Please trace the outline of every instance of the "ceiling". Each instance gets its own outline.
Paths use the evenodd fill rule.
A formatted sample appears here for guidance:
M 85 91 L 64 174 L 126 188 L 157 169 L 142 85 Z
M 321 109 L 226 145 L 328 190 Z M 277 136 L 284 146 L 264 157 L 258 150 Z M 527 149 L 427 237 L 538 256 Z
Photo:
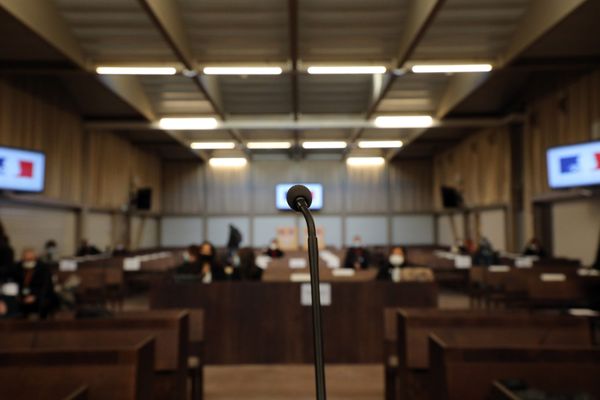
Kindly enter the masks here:
M 359 154 L 380 155 L 389 158 L 428 157 L 481 127 L 502 123 L 508 114 L 521 112 L 531 83 L 541 75 L 550 80 L 566 73 L 582 73 L 598 66 L 600 55 L 600 34 L 596 16 L 600 14 L 600 1 L 589 0 L 227 0 L 38 0 L 46 6 L 43 20 L 18 2 L 0 0 L 0 73 L 50 75 L 60 79 L 90 126 L 113 130 L 166 159 L 207 158 L 214 154 L 260 156 L 266 152 L 246 149 L 247 141 L 290 140 L 296 145 L 280 154 L 299 158 L 311 153 L 296 146 L 305 139 L 348 141 L 349 149 L 323 152 L 340 157 Z M 204 131 L 160 131 L 154 122 L 164 116 L 213 116 L 225 121 L 239 121 L 239 128 Z M 144 65 L 175 66 L 179 73 L 173 76 L 130 76 L 115 80 L 101 79 L 94 72 L 97 65 Z M 363 122 L 379 115 L 431 115 L 437 119 L 436 126 L 426 129 L 377 129 Z M 421 63 L 493 63 L 493 72 L 470 74 L 414 74 L 409 66 Z M 223 66 L 267 65 L 283 67 L 283 74 L 273 76 L 203 76 L 203 66 Z M 389 72 L 382 75 L 309 75 L 307 65 L 349 65 L 384 65 Z M 189 142 L 234 140 L 237 144 L 233 151 L 190 151 Z M 406 144 L 402 149 L 362 150 L 355 146 L 359 140 L 403 140 Z M 322 120 L 323 124 L 301 129 L 295 122 Z M 256 127 L 252 121 L 276 121 L 270 127 Z

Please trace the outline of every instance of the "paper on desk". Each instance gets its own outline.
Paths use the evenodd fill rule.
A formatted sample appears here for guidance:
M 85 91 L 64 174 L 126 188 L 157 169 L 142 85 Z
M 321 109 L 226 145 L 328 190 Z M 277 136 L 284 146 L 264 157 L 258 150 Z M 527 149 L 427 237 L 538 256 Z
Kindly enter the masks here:
M 510 267 L 506 265 L 491 265 L 488 270 L 491 272 L 508 272 L 510 271 Z
M 309 282 L 310 280 L 310 274 L 308 273 L 292 273 L 290 276 L 290 282 Z
M 336 268 L 340 268 L 341 264 L 340 257 L 327 250 L 323 250 L 320 254 L 320 258 L 324 261 L 327 266 L 328 267 L 333 269 Z
M 302 269 L 307 267 L 306 259 L 302 258 L 290 258 L 289 261 L 289 268 L 292 269 Z
M 466 255 L 459 255 L 454 258 L 455 266 L 455 268 L 460 269 L 466 269 L 471 268 L 472 264 L 472 260 L 470 256 Z
M 600 276 L 600 271 L 597 270 L 592 268 L 579 268 L 577 272 L 579 276 Z
M 59 265 L 59 271 L 69 272 L 72 271 L 76 271 L 78 266 L 78 264 L 76 260 L 70 259 L 63 259 L 65 260 L 60 260 Z
M 584 317 L 591 317 L 600 316 L 600 313 L 596 311 L 591 309 L 581 308 L 573 308 L 568 310 L 568 313 L 573 316 Z
M 345 269 L 336 269 L 332 271 L 332 275 L 335 277 L 351 277 L 355 275 L 355 270 L 353 269 L 343 268 Z
M 267 269 L 269 264 L 271 261 L 271 257 L 264 255 L 260 255 L 256 257 L 256 266 L 257 266 L 262 269 L 265 270 Z
M 123 270 L 126 271 L 139 271 L 141 268 L 141 262 L 139 257 L 128 257 L 123 260 Z
M 544 282 L 561 282 L 566 281 L 566 276 L 565 274 L 557 273 L 545 273 L 540 275 L 540 280 Z
M 532 268 L 533 264 L 534 258 L 529 256 L 525 256 L 523 257 L 517 257 L 515 260 L 515 267 L 518 268 Z

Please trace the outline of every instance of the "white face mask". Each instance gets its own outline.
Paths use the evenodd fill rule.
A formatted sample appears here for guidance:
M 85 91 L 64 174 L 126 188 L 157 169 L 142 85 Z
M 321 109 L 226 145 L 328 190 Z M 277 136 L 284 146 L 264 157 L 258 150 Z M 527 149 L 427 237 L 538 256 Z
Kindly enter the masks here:
M 25 269 L 33 269 L 35 267 L 36 263 L 36 261 L 24 261 L 23 264 L 22 264 Z
M 270 250 L 277 250 L 277 244 L 275 243 L 271 243 L 269 247 Z
M 390 264 L 396 267 L 402 265 L 404 262 L 404 257 L 401 255 L 397 254 L 393 254 L 389 256 L 389 260 Z
M 189 253 L 187 252 L 186 251 L 183 255 L 183 259 L 185 262 L 189 262 L 191 261 L 191 257 Z
M 361 247 L 362 244 L 361 241 L 354 241 L 353 243 L 353 247 Z

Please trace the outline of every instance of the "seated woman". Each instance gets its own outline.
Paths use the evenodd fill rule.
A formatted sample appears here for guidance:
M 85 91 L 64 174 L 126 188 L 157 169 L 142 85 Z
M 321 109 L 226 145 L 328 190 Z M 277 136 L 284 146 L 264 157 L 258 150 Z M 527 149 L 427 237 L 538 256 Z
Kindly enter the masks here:
M 282 258 L 284 255 L 284 253 L 279 247 L 277 239 L 273 239 L 270 244 L 268 248 L 263 254 L 272 258 Z
M 380 268 L 376 277 L 377 280 L 384 280 L 397 282 L 401 280 L 401 270 L 405 265 L 405 259 L 404 250 L 400 247 L 394 247 L 391 251 L 387 261 L 382 264 Z
M 197 275 L 203 283 L 211 283 L 211 282 L 224 279 L 224 274 L 222 266 L 217 261 L 215 248 L 210 242 L 206 241 L 199 246 L 190 245 L 184 255 L 184 263 L 176 268 L 176 274 L 189 275 Z

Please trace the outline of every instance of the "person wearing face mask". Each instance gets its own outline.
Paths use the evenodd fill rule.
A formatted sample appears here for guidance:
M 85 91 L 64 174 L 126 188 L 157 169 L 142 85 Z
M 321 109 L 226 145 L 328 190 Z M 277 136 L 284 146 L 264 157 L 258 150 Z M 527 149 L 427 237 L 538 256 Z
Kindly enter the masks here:
M 55 264 L 59 262 L 58 247 L 56 241 L 52 240 L 48 240 L 45 244 L 44 249 L 44 253 L 42 257 L 41 257 L 44 263 L 49 264 Z
M 400 247 L 394 247 L 390 253 L 388 260 L 380 268 L 377 275 L 376 280 L 386 280 L 396 282 L 400 282 L 402 274 L 401 273 L 402 269 L 405 265 L 405 259 L 404 250 Z
M 190 245 L 183 254 L 183 263 L 175 268 L 175 273 L 185 275 L 199 275 L 201 271 L 199 260 L 199 247 L 195 245 Z
M 270 244 L 268 248 L 263 254 L 272 258 L 282 258 L 284 255 L 284 253 L 279 247 L 277 239 L 273 239 Z
M 361 237 L 357 235 L 353 239 L 352 246 L 347 250 L 343 264 L 344 268 L 353 269 L 367 269 L 370 265 L 370 254 L 367 249 L 362 246 L 362 242 Z
M 226 270 L 218 261 L 215 248 L 210 242 L 206 241 L 199 246 L 199 262 L 201 278 L 204 283 L 210 283 L 216 281 L 231 280 L 233 276 L 233 267 L 228 267 L 229 271 Z
M 24 249 L 21 260 L 17 265 L 15 269 L 15 280 L 19 287 L 19 306 L 22 314 L 26 317 L 33 314 L 38 316 L 43 319 L 47 317 L 52 312 L 56 306 L 56 297 L 54 291 L 51 271 L 47 265 L 38 260 L 36 253 L 33 249 Z

